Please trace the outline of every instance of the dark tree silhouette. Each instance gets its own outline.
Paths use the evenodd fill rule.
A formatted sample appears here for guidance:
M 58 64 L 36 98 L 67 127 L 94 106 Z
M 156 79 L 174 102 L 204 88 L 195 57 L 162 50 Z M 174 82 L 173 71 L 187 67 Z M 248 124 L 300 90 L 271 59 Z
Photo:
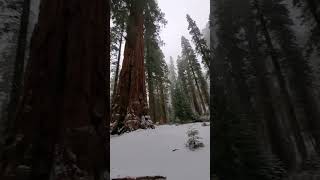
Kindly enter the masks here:
M 0 164 L 1 169 L 0 179 L 88 179 L 92 180 L 105 179 L 109 168 L 107 144 L 109 140 L 108 134 L 109 108 L 109 93 L 108 86 L 109 82 L 110 36 L 110 26 L 109 21 L 110 1 L 59 1 L 42 0 L 41 4 L 39 20 L 31 41 L 30 59 L 26 70 L 24 90 L 18 104 L 17 112 L 11 136 L 7 140 L 5 149 Z

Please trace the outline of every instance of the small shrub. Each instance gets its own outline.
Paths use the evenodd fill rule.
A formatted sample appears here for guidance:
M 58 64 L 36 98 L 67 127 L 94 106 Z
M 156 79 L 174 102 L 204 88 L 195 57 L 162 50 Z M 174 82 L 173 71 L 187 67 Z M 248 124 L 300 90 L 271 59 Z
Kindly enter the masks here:
M 191 150 L 195 150 L 199 148 L 204 147 L 204 145 L 200 140 L 201 138 L 202 140 L 202 138 L 198 136 L 199 132 L 199 131 L 193 128 L 194 129 L 191 129 L 187 131 L 188 139 L 186 144 L 186 148 L 187 147 Z

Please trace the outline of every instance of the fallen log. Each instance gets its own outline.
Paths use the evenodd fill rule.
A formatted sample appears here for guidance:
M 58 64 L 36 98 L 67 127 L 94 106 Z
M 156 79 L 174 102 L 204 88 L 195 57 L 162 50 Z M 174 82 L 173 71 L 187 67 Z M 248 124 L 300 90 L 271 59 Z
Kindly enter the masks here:
M 145 176 L 141 177 L 132 177 L 116 178 L 111 179 L 113 180 L 165 180 L 168 178 L 161 176 Z

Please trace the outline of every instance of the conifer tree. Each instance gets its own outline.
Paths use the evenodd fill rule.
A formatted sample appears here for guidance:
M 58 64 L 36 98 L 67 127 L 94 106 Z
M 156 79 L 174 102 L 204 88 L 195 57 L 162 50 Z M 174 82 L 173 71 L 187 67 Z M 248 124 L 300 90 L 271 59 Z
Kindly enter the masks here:
M 192 36 L 192 39 L 195 44 L 197 53 L 199 53 L 202 57 L 203 63 L 205 66 L 205 67 L 209 68 L 210 60 L 210 50 L 204 38 L 196 24 L 196 23 L 187 13 L 186 17 L 189 24 L 188 28 L 189 32 Z
M 189 42 L 186 38 L 182 36 L 181 40 L 182 50 L 182 56 L 187 60 L 189 67 L 187 67 L 191 70 L 195 84 L 199 93 L 200 98 L 202 103 L 205 107 L 204 106 L 204 110 L 208 104 L 209 100 L 208 87 L 207 83 L 203 75 L 202 69 L 197 59 L 193 49 L 192 48 Z
M 148 115 L 148 107 L 147 102 L 145 82 L 144 65 L 144 40 L 143 36 L 144 32 L 144 6 L 145 0 L 139 0 L 135 1 L 130 1 L 130 14 L 128 18 L 127 33 L 127 38 L 124 53 L 124 57 L 122 67 L 119 78 L 119 81 L 123 82 L 118 85 L 114 99 L 112 110 L 112 121 L 114 122 L 112 126 L 112 133 L 121 133 L 126 131 L 133 130 L 140 128 L 142 119 Z
M 178 56 L 177 62 L 178 74 L 176 82 L 172 88 L 173 93 L 172 94 L 172 102 L 174 110 L 175 116 L 178 122 L 182 123 L 185 122 L 189 122 L 193 120 L 195 116 L 194 111 L 191 106 L 192 102 L 193 101 L 186 97 L 189 97 L 189 91 L 185 91 L 185 90 L 188 86 L 187 85 L 187 78 L 184 72 L 183 71 L 183 64 L 181 64 L 182 59 Z
M 178 73 L 178 78 L 180 78 L 181 84 L 183 88 L 188 90 L 187 94 L 190 98 L 191 97 L 189 101 L 191 103 L 191 107 L 194 113 L 199 116 L 200 115 L 202 115 L 202 109 L 198 98 L 194 81 L 191 70 L 189 66 L 188 60 L 184 57 L 178 57 L 177 63 Z
M 141 122 L 145 119 L 148 119 L 149 115 L 145 82 L 145 75 L 144 52 L 146 47 L 147 52 L 151 44 L 156 44 L 151 46 L 155 49 L 157 49 L 159 28 L 161 23 L 165 22 L 164 15 L 159 9 L 156 1 L 136 0 L 138 1 L 128 1 L 129 5 L 128 4 L 130 14 L 128 18 L 126 45 L 125 44 L 124 58 L 119 80 L 123 83 L 118 84 L 114 103 L 113 104 L 113 116 L 112 133 L 122 133 L 126 131 L 134 130 L 140 128 L 144 128 Z M 146 57 L 150 57 L 148 51 Z M 151 78 L 153 73 L 149 73 Z M 147 80 L 150 79 L 148 74 Z
M 165 62 L 163 53 L 159 47 L 155 44 L 154 43 L 155 47 L 148 47 L 148 53 L 150 53 L 146 60 L 146 66 L 148 78 L 147 80 L 148 84 L 149 99 L 150 113 L 154 112 L 154 117 L 153 121 L 162 124 L 166 123 L 168 120 L 167 114 L 168 114 L 167 100 L 168 92 L 168 82 L 169 84 L 168 75 L 168 68 L 166 62 Z
M 163 56 L 160 56 L 160 65 L 158 69 L 159 70 L 156 74 L 155 83 L 156 81 L 158 92 L 157 97 L 159 98 L 158 103 L 160 107 L 160 116 L 159 120 L 160 124 L 164 124 L 168 123 L 168 96 L 169 90 L 168 67 L 164 59 L 164 56 L 161 50 L 160 53 Z
M 147 78 L 148 89 L 149 101 L 149 110 L 151 118 L 154 122 L 159 122 L 161 114 L 160 115 L 158 110 L 155 108 L 158 107 L 161 100 L 156 100 L 155 96 L 157 92 L 157 88 L 158 84 L 157 78 L 164 78 L 164 66 L 162 66 L 164 61 L 164 56 L 160 48 L 162 44 L 159 34 L 161 26 L 167 23 L 164 17 L 164 12 L 163 14 L 155 1 L 150 1 L 146 4 L 145 23 L 145 62 Z M 165 81 L 161 81 L 162 84 Z M 164 84 L 160 86 L 165 86 Z M 159 106 L 163 108 L 163 106 Z
M 170 83 L 169 94 L 169 118 L 171 121 L 175 121 L 175 113 L 173 98 L 174 100 L 174 93 L 177 81 L 176 69 L 173 60 L 173 59 L 170 55 L 170 60 L 168 70 L 169 71 L 168 78 Z
M 114 25 L 111 29 L 111 55 L 112 59 L 111 64 L 111 73 L 114 73 L 114 78 L 112 83 L 113 89 L 112 94 L 113 98 L 110 100 L 113 100 L 116 93 L 115 94 L 117 87 L 120 68 L 120 61 L 123 43 L 123 38 L 125 34 L 125 30 L 128 22 L 128 15 L 129 17 L 128 10 L 128 1 L 126 0 L 112 0 L 111 5 L 111 18 L 113 21 L 113 25 Z

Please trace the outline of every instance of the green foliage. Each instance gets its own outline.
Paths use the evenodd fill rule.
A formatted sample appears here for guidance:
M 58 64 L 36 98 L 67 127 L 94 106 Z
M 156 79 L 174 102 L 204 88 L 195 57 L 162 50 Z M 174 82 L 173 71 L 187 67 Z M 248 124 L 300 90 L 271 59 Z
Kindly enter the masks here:
M 123 30 L 127 29 L 128 22 L 130 10 L 129 10 L 133 3 L 137 3 L 143 6 L 144 14 L 145 37 L 146 43 L 151 44 L 156 48 L 160 47 L 162 43 L 159 34 L 162 25 L 164 26 L 167 22 L 164 17 L 164 14 L 158 6 L 157 2 L 154 0 L 147 0 L 149 1 L 141 0 L 137 1 L 123 0 L 112 0 L 111 5 L 111 17 L 113 25 L 111 29 L 111 56 L 113 60 L 112 63 L 114 64 L 118 54 L 118 50 L 119 43 L 121 36 L 125 36 L 126 32 Z
M 202 96 L 204 96 L 207 105 L 209 101 L 208 85 L 203 75 L 202 69 L 196 57 L 196 55 L 193 49 L 190 44 L 189 40 L 182 36 L 181 40 L 182 52 L 182 58 L 185 58 L 188 63 L 189 68 L 194 74 L 194 80 L 199 84 L 201 92 L 200 92 Z
M 164 56 L 162 50 L 158 47 L 159 48 L 149 50 L 152 52 L 148 55 L 150 56 L 146 63 L 147 73 L 151 73 L 151 74 L 148 78 L 148 83 L 152 83 L 153 87 L 153 92 L 151 92 L 149 88 L 149 93 L 153 93 L 154 94 L 155 108 L 156 114 L 163 116 L 168 120 L 167 113 L 167 107 L 169 92 L 169 87 L 170 83 L 168 77 L 168 67 L 164 59 Z M 147 71 L 150 70 L 152 71 Z
M 129 10 L 130 5 L 129 2 L 131 1 L 127 0 L 111 0 L 111 18 L 114 25 L 123 26 L 124 29 L 126 26 L 127 20 L 128 22 Z
M 168 112 L 167 101 L 169 91 L 168 68 L 166 63 L 164 59 L 164 54 L 160 48 L 163 44 L 160 38 L 159 34 L 162 26 L 166 25 L 167 22 L 164 17 L 164 14 L 158 6 L 157 2 L 154 0 L 150 0 L 152 1 L 147 1 L 144 5 L 144 18 L 145 34 L 144 38 L 145 42 L 145 66 L 147 77 L 148 88 L 149 96 L 149 101 L 150 111 L 155 121 L 159 121 L 161 117 L 168 120 L 167 116 Z
M 144 7 L 145 11 L 145 22 L 144 20 L 145 28 L 145 34 L 146 34 L 145 38 L 148 39 L 153 39 L 161 46 L 162 43 L 159 35 L 161 28 L 161 26 L 165 26 L 167 23 L 166 18 L 165 20 L 165 15 L 158 6 L 157 2 L 154 0 L 148 0 Z
M 172 101 L 175 115 L 176 119 L 177 122 L 182 123 L 190 122 L 194 119 L 194 115 L 190 106 L 190 102 L 187 99 L 188 96 L 182 88 L 181 82 L 178 81 L 176 84 L 174 90 L 173 88 Z
M 201 141 L 202 138 L 199 135 L 198 137 L 199 131 L 197 129 L 193 128 L 191 130 L 190 128 L 187 132 L 188 139 L 186 143 L 186 147 L 187 147 L 191 150 L 193 151 L 199 148 L 204 147 L 204 143 L 202 142 Z
M 120 49 L 120 43 L 121 39 L 123 42 L 125 34 L 125 30 L 127 26 L 129 13 L 129 1 L 127 0 L 112 0 L 111 3 L 111 14 L 112 26 L 110 32 L 110 38 L 111 42 L 110 43 L 111 63 L 111 73 L 115 72 L 118 60 L 118 57 Z
M 187 13 L 186 17 L 189 24 L 188 28 L 189 32 L 192 37 L 192 39 L 195 44 L 196 48 L 196 52 L 202 56 L 203 63 L 207 69 L 208 67 L 209 69 L 210 59 L 210 50 L 208 46 L 207 45 L 206 41 L 200 31 L 196 24 L 196 23 Z
M 114 73 L 116 64 L 117 64 L 118 55 L 120 48 L 119 50 L 120 40 L 121 36 L 123 36 L 123 32 L 119 26 L 113 26 L 115 27 L 111 27 L 110 34 L 110 39 L 111 41 L 110 46 L 111 64 L 111 73 Z
M 189 87 L 193 86 L 192 82 L 190 82 L 188 77 L 190 74 L 188 75 L 187 71 L 188 67 L 187 61 L 179 56 L 178 57 L 177 62 L 178 74 L 176 82 L 174 85 L 172 102 L 175 112 L 175 114 L 176 118 L 180 120 L 180 122 L 190 122 L 198 118 L 193 112 L 194 112 L 192 109 L 191 104 L 193 100 L 190 96 L 190 90 L 193 90 Z

